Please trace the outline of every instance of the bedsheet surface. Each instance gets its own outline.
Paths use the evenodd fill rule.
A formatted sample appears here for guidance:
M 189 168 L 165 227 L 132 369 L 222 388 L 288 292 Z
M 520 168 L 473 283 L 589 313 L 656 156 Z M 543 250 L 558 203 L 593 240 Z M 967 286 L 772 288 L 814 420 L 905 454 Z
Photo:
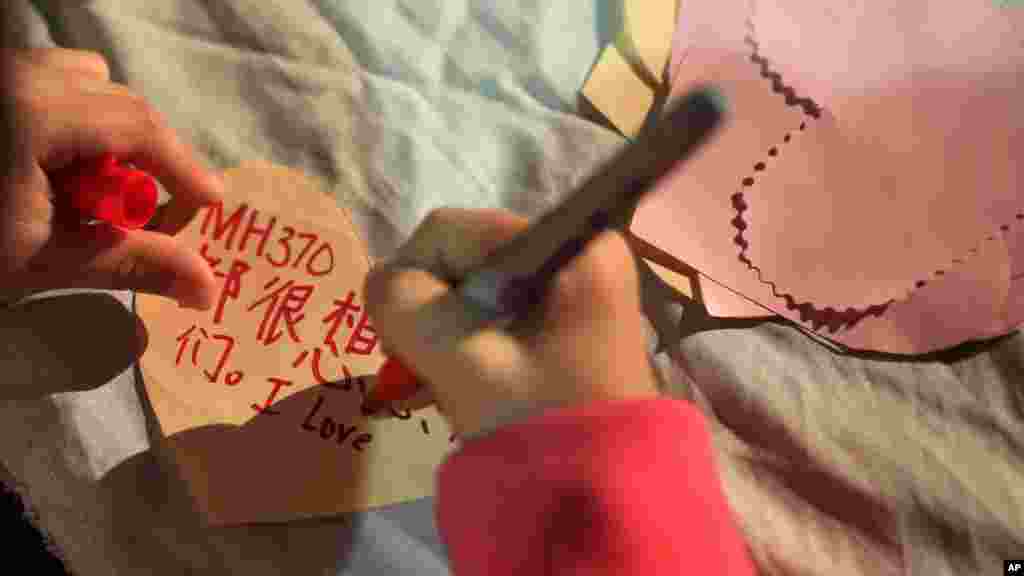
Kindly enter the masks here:
M 430 209 L 444 204 L 508 208 L 530 216 L 542 211 L 623 143 L 620 137 L 575 115 L 575 93 L 614 26 L 614 9 L 601 2 L 505 2 L 479 0 L 360 2 L 266 2 L 258 0 L 175 0 L 153 3 L 112 0 L 63 2 L 16 0 L 26 45 L 56 44 L 99 51 L 109 59 L 114 76 L 151 100 L 214 166 L 225 167 L 257 157 L 305 170 L 351 211 L 375 258 L 388 256 Z M 694 398 L 712 421 L 726 493 L 763 574 L 996 574 L 1005 558 L 1024 556 L 1024 338 L 1017 335 L 959 354 L 921 361 L 837 356 L 789 327 L 767 323 L 742 330 L 712 330 L 687 337 L 657 357 L 669 393 Z M 428 499 L 344 518 L 231 528 L 204 528 L 166 454 L 129 358 L 38 346 L 39 335 L 58 330 L 62 314 L 73 308 L 81 322 L 103 322 L 127 341 L 132 332 L 130 293 L 43 294 L 30 313 L 7 319 L 11 384 L 0 396 L 0 460 L 75 574 L 446 574 L 447 567 Z

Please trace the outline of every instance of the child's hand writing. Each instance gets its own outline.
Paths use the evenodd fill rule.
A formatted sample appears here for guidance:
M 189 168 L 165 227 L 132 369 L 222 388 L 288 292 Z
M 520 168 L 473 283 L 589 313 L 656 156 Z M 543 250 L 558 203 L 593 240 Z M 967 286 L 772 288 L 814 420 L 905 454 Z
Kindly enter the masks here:
M 588 245 L 584 252 L 557 276 L 536 315 L 505 330 L 483 326 L 480 317 L 439 278 L 447 270 L 475 262 L 527 227 L 527 220 L 504 211 L 444 209 L 433 212 L 399 251 L 394 263 L 375 268 L 368 277 L 365 291 L 368 309 L 383 340 L 397 356 L 427 382 L 438 405 L 455 433 L 467 438 L 550 408 L 575 405 L 597 400 L 656 395 L 655 379 L 646 355 L 636 267 L 624 239 L 617 233 L 604 233 Z
M 222 183 L 203 166 L 151 105 L 124 86 L 110 81 L 109 69 L 102 57 L 95 53 L 58 49 L 3 51 L 5 79 L 13 89 L 12 107 L 14 143 L 13 152 L 1 158 L 0 197 L 0 298 L 6 300 L 45 289 L 65 288 L 133 289 L 175 298 L 184 306 L 206 309 L 216 297 L 216 282 L 206 261 L 171 235 L 183 228 L 201 206 L 220 200 Z M 103 224 L 86 226 L 71 219 L 65 223 L 56 205 L 61 205 L 61 190 L 52 189 L 49 176 L 79 160 L 97 157 L 108 152 L 134 164 L 159 179 L 174 198 L 158 231 L 122 230 Z

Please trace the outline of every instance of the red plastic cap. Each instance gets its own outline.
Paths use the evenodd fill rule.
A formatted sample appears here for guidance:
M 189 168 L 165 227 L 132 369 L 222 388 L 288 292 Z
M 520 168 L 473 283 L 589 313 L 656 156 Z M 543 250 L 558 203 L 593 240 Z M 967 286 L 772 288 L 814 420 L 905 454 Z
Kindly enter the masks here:
M 142 228 L 152 218 L 156 210 L 158 193 L 155 181 L 143 171 L 121 165 L 113 154 L 106 154 L 98 159 L 82 163 L 74 168 L 63 183 L 64 193 L 69 195 L 71 204 L 84 218 L 100 220 L 128 229 Z
M 421 385 L 416 375 L 403 364 L 395 358 L 388 358 L 378 371 L 376 385 L 369 395 L 368 403 L 376 405 L 377 404 L 405 400 L 409 398 L 417 392 Z

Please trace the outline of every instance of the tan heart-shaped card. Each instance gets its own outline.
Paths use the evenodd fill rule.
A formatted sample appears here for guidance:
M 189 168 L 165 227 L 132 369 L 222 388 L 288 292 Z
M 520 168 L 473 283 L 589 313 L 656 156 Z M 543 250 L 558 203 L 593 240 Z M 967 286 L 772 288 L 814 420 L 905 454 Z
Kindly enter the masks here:
M 371 266 L 367 251 L 345 211 L 300 172 L 261 162 L 250 162 L 225 172 L 226 192 L 224 203 L 203 209 L 178 236 L 210 262 L 221 284 L 215 308 L 202 312 L 185 309 L 165 298 L 139 295 L 136 308 L 147 328 L 150 343 L 140 362 L 144 385 L 158 421 L 199 509 L 214 525 L 280 521 L 350 512 L 431 496 L 435 469 L 454 444 L 447 424 L 432 406 L 416 410 L 398 407 L 370 414 L 363 407 L 365 396 L 383 359 L 377 335 L 363 307 L 363 281 Z

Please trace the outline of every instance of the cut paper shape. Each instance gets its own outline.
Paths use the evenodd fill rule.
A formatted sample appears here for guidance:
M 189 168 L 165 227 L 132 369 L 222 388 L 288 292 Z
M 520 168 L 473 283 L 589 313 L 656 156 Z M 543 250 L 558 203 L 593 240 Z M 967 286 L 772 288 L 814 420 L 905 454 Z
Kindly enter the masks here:
M 689 20 L 691 15 L 689 3 L 684 0 L 679 0 L 676 16 L 675 28 L 672 37 L 669 58 L 667 66 L 667 74 L 670 87 L 677 75 L 677 69 L 682 60 L 687 42 L 685 24 L 684 20 Z M 686 2 L 686 7 L 684 11 L 684 2 Z
M 689 46 L 698 46 L 705 50 L 716 50 L 741 52 L 746 31 L 742 23 L 750 13 L 749 0 L 723 0 L 719 2 L 708 0 L 680 0 L 676 21 L 676 29 L 673 35 L 669 66 L 669 79 L 673 86 L 677 84 L 680 68 Z
M 227 193 L 223 206 L 204 208 L 179 236 L 209 261 L 223 284 L 216 307 L 206 312 L 188 310 L 160 297 L 138 295 L 137 310 L 149 332 L 149 346 L 140 362 L 145 387 L 158 422 L 189 490 L 210 524 L 273 522 L 350 512 L 432 495 L 435 468 L 454 444 L 448 426 L 433 407 L 408 412 L 405 406 L 371 415 L 362 411 L 362 400 L 383 358 L 362 304 L 363 279 L 371 266 L 365 248 L 345 212 L 297 171 L 253 161 L 225 173 Z
M 1008 227 L 1003 232 L 1011 257 L 1009 294 L 1007 304 L 1007 321 L 1011 326 L 1020 324 L 1024 324 L 1024 209 L 1014 216 L 1018 224 Z
M 715 310 L 729 309 L 736 317 L 761 317 L 774 315 L 772 310 L 749 299 L 716 282 L 673 256 L 639 238 L 627 230 L 625 236 L 636 255 L 640 257 L 660 279 L 687 299 L 698 300 L 702 303 L 710 302 Z
M 754 28 L 751 19 L 746 22 L 747 33 L 744 39 L 744 44 L 750 49 L 750 60 L 760 68 L 760 74 L 772 81 L 772 90 L 784 96 L 787 104 L 800 106 L 807 115 L 813 118 L 819 118 L 822 112 L 821 107 L 806 95 L 798 94 L 794 87 L 785 83 L 780 73 L 774 69 L 772 64 L 764 57 L 756 40 Z
M 955 346 L 965 341 L 991 338 L 1011 331 L 1024 322 L 1024 310 L 1011 304 L 1013 284 L 1010 278 L 1011 260 L 1009 243 L 1001 237 L 982 243 L 977 254 L 938 276 L 916 291 L 906 300 L 890 304 L 882 315 L 865 319 L 833 338 L 851 348 L 859 350 L 882 350 L 895 353 L 925 353 Z M 1017 300 L 1021 289 L 1017 286 Z
M 630 227 L 634 235 L 667 252 L 728 288 L 768 307 L 776 297 L 737 256 L 732 199 L 742 185 L 742 179 L 753 162 L 744 159 L 762 158 L 773 147 L 781 147 L 784 156 L 783 134 L 797 130 L 804 117 L 801 108 L 786 105 L 784 97 L 772 91 L 770 80 L 761 76 L 758 69 L 743 52 L 742 35 L 735 35 L 738 43 L 732 50 L 689 48 L 672 93 L 672 100 L 684 93 L 688 86 L 704 83 L 716 85 L 730 102 L 730 118 L 718 132 L 715 141 L 697 151 L 690 160 L 671 172 L 639 203 Z M 729 292 L 712 289 L 704 294 L 709 313 L 721 317 L 748 316 L 755 308 L 750 302 Z
M 676 0 L 626 0 L 623 4 L 623 30 L 617 42 L 623 56 L 637 65 L 645 79 L 653 85 L 661 84 L 667 62 L 671 53 L 672 42 L 676 19 Z
M 676 290 L 681 294 L 692 299 L 694 292 L 691 279 L 668 268 L 662 266 L 651 260 L 646 260 L 653 272 L 663 280 L 667 284 Z
M 746 222 L 747 256 L 778 289 L 821 307 L 860 308 L 903 298 L 939 271 L 951 270 L 955 262 L 967 258 L 1002 226 L 1014 224 L 1014 216 L 1024 205 L 1024 116 L 1019 111 L 1024 96 L 1024 11 L 1004 10 L 990 2 L 952 3 L 936 0 L 913 0 L 894 7 L 882 1 L 832 6 L 779 0 L 756 3 L 753 23 L 759 50 L 796 90 L 808 94 L 826 110 L 810 127 L 806 136 L 787 151 L 783 174 L 766 190 L 750 189 Z
M 684 269 L 682 265 L 670 255 L 627 232 L 625 236 L 629 242 L 635 254 L 641 257 L 655 274 L 664 282 L 686 298 L 693 299 L 696 292 L 694 285 L 698 280 L 698 271 L 691 269 Z
M 628 63 L 613 44 L 609 44 L 604 49 L 583 87 L 582 95 L 623 134 L 634 139 L 641 129 L 654 102 L 654 90 L 638 78 Z
M 631 232 L 677 258 L 685 269 L 698 269 L 699 293 L 710 315 L 721 317 L 758 317 L 770 310 L 849 348 L 917 355 L 953 346 L 965 340 L 990 337 L 1009 331 L 1024 322 L 1024 299 L 1018 295 L 1024 284 L 1024 257 L 1019 254 L 1024 215 L 1010 209 L 1001 220 L 1017 221 L 998 225 L 999 234 L 978 237 L 975 257 L 958 258 L 945 274 L 925 269 L 913 282 L 926 281 L 904 301 L 887 302 L 882 294 L 860 300 L 867 308 L 812 306 L 797 295 L 790 301 L 759 278 L 738 256 L 749 254 L 733 242 L 744 240 L 750 226 L 740 216 L 756 217 L 755 204 L 770 202 L 794 174 L 808 171 L 806 167 L 790 167 L 791 155 L 809 146 L 819 122 L 835 120 L 796 86 L 791 85 L 774 63 L 759 57 L 760 46 L 742 32 L 747 12 L 743 0 L 719 2 L 686 2 L 673 43 L 671 101 L 697 82 L 718 83 L 732 102 L 733 118 L 717 140 L 695 156 L 678 174 L 670 173 L 639 206 L 631 225 Z M 797 226 L 802 220 L 784 210 L 776 225 Z M 1004 250 L 982 243 L 1006 242 Z M 724 206 L 729 195 L 735 201 L 729 210 Z M 743 179 L 753 176 L 755 180 L 744 187 Z M 949 323 L 940 319 L 951 313 Z M 861 232 L 875 227 L 862 225 Z
M 865 119 L 870 120 L 878 98 L 928 96 L 919 98 L 927 113 L 933 103 L 926 100 L 944 101 L 944 93 L 923 91 L 895 92 L 888 87 L 894 83 L 902 87 L 905 80 L 915 78 L 924 70 L 945 70 L 961 78 L 966 75 L 989 80 L 981 85 L 998 89 L 1013 88 L 998 80 L 1019 71 L 1020 56 L 1024 55 L 1024 11 L 1010 9 L 995 2 L 945 2 L 941 0 L 908 0 L 897 5 L 882 1 L 808 4 L 799 0 L 752 0 L 752 24 L 763 53 L 795 89 L 831 110 L 836 117 L 852 128 Z M 1002 98 L 999 94 L 978 94 L 980 98 Z

